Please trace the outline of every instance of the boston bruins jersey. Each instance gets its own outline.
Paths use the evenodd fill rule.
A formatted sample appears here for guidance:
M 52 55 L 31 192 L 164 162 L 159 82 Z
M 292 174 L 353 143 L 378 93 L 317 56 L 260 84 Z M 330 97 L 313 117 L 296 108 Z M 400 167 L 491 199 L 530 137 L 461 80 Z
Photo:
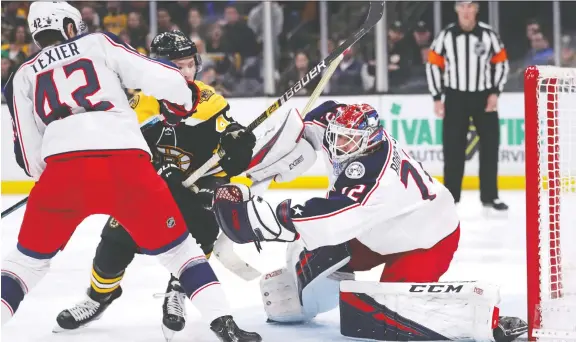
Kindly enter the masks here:
M 167 127 L 160 122 L 147 129 L 143 134 L 151 148 L 156 150 L 154 154 L 155 161 L 167 162 L 179 166 L 184 172 L 185 176 L 189 176 L 192 172 L 204 164 L 217 150 L 221 133 L 234 120 L 228 115 L 229 105 L 226 100 L 211 87 L 199 81 L 194 81 L 200 90 L 200 99 L 196 110 L 192 116 L 176 127 Z M 130 101 L 131 106 L 137 114 L 140 123 L 160 113 L 160 105 L 157 99 L 139 92 Z M 206 175 L 212 175 L 222 177 L 226 176 L 219 166 L 210 170 Z

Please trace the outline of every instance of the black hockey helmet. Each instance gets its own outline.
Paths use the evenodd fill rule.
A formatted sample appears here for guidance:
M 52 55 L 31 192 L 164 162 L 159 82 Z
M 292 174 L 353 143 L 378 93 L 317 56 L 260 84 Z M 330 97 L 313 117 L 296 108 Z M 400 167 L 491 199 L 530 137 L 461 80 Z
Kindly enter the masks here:
M 202 64 L 196 45 L 189 37 L 179 30 L 171 30 L 173 31 L 164 32 L 157 35 L 152 41 L 150 49 L 151 53 L 155 58 L 163 58 L 173 60 L 189 57 L 194 57 L 196 66 L 196 70 L 197 72 L 201 70 Z

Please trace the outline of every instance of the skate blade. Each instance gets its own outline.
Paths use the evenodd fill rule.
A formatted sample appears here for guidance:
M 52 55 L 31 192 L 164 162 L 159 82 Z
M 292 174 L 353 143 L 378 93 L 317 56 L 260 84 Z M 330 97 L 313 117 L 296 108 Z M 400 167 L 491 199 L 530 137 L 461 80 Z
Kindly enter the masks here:
M 78 327 L 74 329 L 66 329 L 61 327 L 57 324 L 53 329 L 52 332 L 55 333 L 69 333 L 81 330 L 87 327 L 96 321 L 97 321 L 102 317 L 100 315 L 93 319 L 93 320 Z
M 508 218 L 508 210 L 504 211 L 500 211 L 490 208 L 483 208 L 483 215 L 485 218 L 492 219 L 504 219 Z
M 168 328 L 163 324 L 161 326 L 164 337 L 167 342 L 170 342 L 174 336 L 176 332 L 177 331 L 172 330 Z
M 57 325 L 53 328 L 52 332 L 57 334 L 64 333 L 70 333 L 78 331 L 83 329 L 87 327 L 91 323 L 87 323 L 74 329 L 67 329 L 63 328 L 58 325 Z

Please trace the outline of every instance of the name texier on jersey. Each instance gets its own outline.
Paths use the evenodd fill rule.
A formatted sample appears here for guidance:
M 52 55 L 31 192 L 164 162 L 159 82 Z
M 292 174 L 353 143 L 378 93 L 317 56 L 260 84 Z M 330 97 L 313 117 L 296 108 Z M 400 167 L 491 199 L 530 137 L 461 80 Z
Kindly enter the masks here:
M 192 95 L 183 76 L 173 64 L 154 60 L 142 55 L 110 33 L 101 32 L 81 35 L 57 45 L 47 47 L 23 63 L 6 85 L 5 94 L 13 123 L 15 152 L 18 163 L 30 177 L 38 179 L 45 167 L 45 158 L 54 155 L 73 152 L 128 149 L 138 149 L 151 153 L 141 133 L 136 115 L 128 103 L 123 88 L 139 88 L 151 95 L 183 106 L 188 110 L 192 109 Z
M 385 255 L 419 249 L 428 249 L 457 229 L 459 221 L 452 195 L 440 182 L 429 176 L 420 164 L 409 156 L 397 141 L 384 131 L 383 143 L 377 150 L 353 160 L 338 174 L 331 177 L 330 185 L 331 189 L 325 198 L 313 198 L 300 205 L 293 206 L 291 212 L 292 220 L 308 249 L 314 249 L 326 245 L 336 245 L 356 238 L 373 251 Z M 337 103 L 328 101 L 308 113 L 304 120 L 305 124 L 304 136 L 314 147 L 317 151 L 326 151 L 327 170 L 333 170 L 325 132 Z

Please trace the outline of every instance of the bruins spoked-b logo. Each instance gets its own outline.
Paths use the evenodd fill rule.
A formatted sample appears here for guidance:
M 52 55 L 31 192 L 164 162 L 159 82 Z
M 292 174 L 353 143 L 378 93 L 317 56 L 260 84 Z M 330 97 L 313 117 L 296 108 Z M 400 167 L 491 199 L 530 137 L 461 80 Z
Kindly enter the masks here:
M 216 93 L 210 89 L 202 89 L 200 93 L 200 98 L 199 103 L 206 102 Z
M 135 109 L 138 105 L 140 97 L 140 95 L 136 94 L 138 95 L 134 95 L 129 101 L 129 104 L 132 109 Z
M 110 218 L 108 223 L 111 228 L 117 228 L 119 225 L 119 223 L 115 218 L 111 217 Z
M 174 146 L 170 146 L 158 145 L 157 148 L 161 155 L 162 160 L 164 164 L 173 164 L 177 166 L 186 174 L 190 171 L 190 166 L 191 160 L 193 155 L 190 153 Z

